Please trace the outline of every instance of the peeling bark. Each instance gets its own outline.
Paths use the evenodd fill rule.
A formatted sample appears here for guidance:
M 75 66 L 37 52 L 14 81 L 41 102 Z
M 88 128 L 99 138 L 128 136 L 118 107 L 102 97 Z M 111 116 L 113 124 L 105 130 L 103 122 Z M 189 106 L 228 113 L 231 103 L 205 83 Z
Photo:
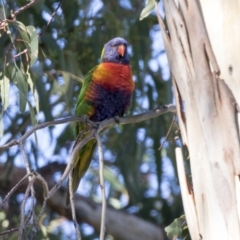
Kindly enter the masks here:
M 240 239 L 239 202 L 240 145 L 239 140 L 239 117 L 235 107 L 235 103 L 240 104 L 240 71 L 239 67 L 240 45 L 240 5 L 236 0 L 228 1 L 204 0 L 200 1 L 196 0 L 187 1 L 181 0 L 165 0 L 164 3 L 168 28 L 167 34 L 162 20 L 159 21 L 163 36 L 165 47 L 171 70 L 177 109 L 177 113 L 183 141 L 189 150 L 191 170 L 194 191 L 189 193 L 183 166 L 183 160 L 180 149 L 176 150 L 180 182 L 185 212 L 192 239 L 204 239 L 208 240 L 217 239 Z M 236 30 L 236 35 L 231 38 Z M 182 106 L 182 100 L 184 104 L 184 110 Z

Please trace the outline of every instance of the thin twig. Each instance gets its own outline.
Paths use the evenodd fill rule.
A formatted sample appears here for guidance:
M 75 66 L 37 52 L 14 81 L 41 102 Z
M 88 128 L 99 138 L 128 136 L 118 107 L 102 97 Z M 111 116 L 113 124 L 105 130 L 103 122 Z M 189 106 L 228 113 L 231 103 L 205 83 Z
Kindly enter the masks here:
M 24 161 L 25 166 L 28 174 L 32 173 L 31 172 L 31 171 L 30 167 L 29 162 L 26 155 L 23 143 L 21 141 L 20 146 L 22 157 Z M 35 191 L 33 185 L 31 187 L 31 195 L 32 205 L 34 205 L 35 193 Z M 33 177 L 32 176 L 32 175 L 29 175 L 28 177 L 30 183 Z
M 14 232 L 18 231 L 20 229 L 18 228 L 12 228 L 14 229 L 7 230 L 0 233 L 0 236 Z
M 18 232 L 18 240 L 21 240 L 22 239 L 22 235 L 24 228 L 25 230 L 26 225 L 24 221 L 25 209 L 27 199 L 29 195 L 30 190 L 31 190 L 36 177 L 34 176 L 29 183 L 25 193 L 23 201 L 21 207 L 21 213 L 20 224 Z
M 33 127 L 27 132 L 18 140 L 14 140 L 4 145 L 0 146 L 0 152 L 5 150 L 13 146 L 18 145 L 22 142 L 24 141 L 31 135 L 36 131 L 44 128 L 47 127 L 54 125 L 62 124 L 67 123 L 79 121 L 81 121 L 82 118 L 80 117 L 68 117 L 70 118 L 60 119 L 56 120 L 42 123 L 37 125 Z
M 105 231 L 105 227 L 106 209 L 106 199 L 104 181 L 104 170 L 103 155 L 102 144 L 99 133 L 95 133 L 95 137 L 97 141 L 98 148 L 99 166 L 100 186 L 101 190 L 102 204 L 101 221 L 100 234 L 100 240 L 104 240 Z
M 34 206 L 35 192 L 33 184 L 36 179 L 39 179 L 43 186 L 45 195 L 48 193 L 48 188 L 46 183 L 45 186 L 43 182 L 45 181 L 45 180 L 41 178 L 41 177 L 38 173 L 34 172 L 34 175 L 31 171 L 30 167 L 25 151 L 23 143 L 21 141 L 20 146 L 20 147 L 22 155 L 25 165 L 28 174 L 29 184 L 25 194 L 24 199 L 22 203 L 21 210 L 21 221 L 19 229 L 19 239 L 23 238 L 22 237 L 22 233 L 23 231 L 26 227 L 27 226 L 30 219 L 28 218 L 26 222 L 24 224 L 24 213 L 26 201 L 28 197 L 29 193 L 29 188 L 31 191 L 31 206 L 32 212 L 31 216 L 33 217 L 33 222 L 36 223 L 36 218 L 34 210 Z M 46 189 L 47 187 L 47 191 Z
M 12 14 L 16 16 L 17 15 L 23 11 L 30 7 L 38 1 L 39 0 L 34 0 L 30 2 L 24 6 L 15 11 L 15 12 Z
M 10 62 L 23 54 L 26 54 L 28 51 L 28 49 L 23 50 L 22 52 L 20 52 L 17 54 L 13 56 L 12 57 L 10 61 L 6 63 L 6 66 L 8 66 Z
M 20 8 L 14 12 L 10 12 L 12 13 L 7 17 L 6 16 L 4 8 L 3 7 L 4 17 L 6 19 L 1 20 L 0 22 L 0 26 L 1 28 L 5 28 L 6 26 L 7 31 L 11 32 L 10 31 L 7 22 L 12 22 L 16 21 L 16 16 L 28 8 L 35 4 L 38 0 L 34 0 L 32 1 Z M 57 11 L 61 6 L 62 5 L 64 0 L 61 0 L 60 2 L 52 14 L 50 19 L 42 30 L 38 36 L 41 37 L 44 33 L 49 25 L 52 21 Z M 19 53 L 12 57 L 12 58 L 7 64 L 5 60 L 4 66 L 8 65 L 9 63 L 17 57 L 23 54 L 25 54 L 27 53 L 27 49 L 25 49 L 25 50 Z M 12 48 L 16 49 L 14 43 L 16 39 L 14 40 L 13 40 L 11 35 L 10 34 L 11 44 L 10 48 Z M 5 5 L 2 2 L 3 6 Z
M 25 5 L 14 12 L 11 11 L 11 13 L 7 18 L 5 11 L 3 0 L 2 0 L 3 10 L 4 19 L 0 21 L 0 26 L 6 30 L 4 31 L 11 33 L 10 29 L 7 23 L 16 21 L 16 16 L 22 12 L 23 11 L 30 7 L 38 1 L 39 0 L 34 0 Z M 26 49 L 19 53 L 14 56 L 13 55 L 11 59 L 7 64 L 6 58 L 7 52 L 10 52 L 12 48 L 15 49 L 16 49 L 15 45 L 16 39 L 17 38 L 13 39 L 11 34 L 9 34 L 9 36 L 11 43 L 7 49 L 7 50 L 5 53 L 4 68 L 13 60 L 15 61 L 16 58 L 23 54 L 25 54 L 27 53 L 27 49 Z
M 26 174 L 17 184 L 16 184 L 6 196 L 3 200 L 1 204 L 0 205 L 0 209 L 1 209 L 3 208 L 5 204 L 11 196 L 24 181 L 27 178 L 31 175 L 33 174 L 31 173 Z
M 13 49 L 16 49 L 15 44 L 14 46 L 15 40 L 14 41 L 11 34 L 9 34 L 9 36 L 11 43 L 7 48 L 5 52 L 4 59 L 4 66 L 3 68 L 5 73 L 5 69 L 7 61 L 7 51 L 8 53 L 13 46 Z M 3 11 L 3 14 L 5 19 L 3 20 L 6 20 L 7 22 L 5 9 L 4 5 L 3 0 L 1 0 L 3 8 L 2 7 Z M 5 24 L 6 30 L 6 32 L 12 33 L 11 32 L 8 24 Z M 12 18 L 12 15 L 11 16 Z
M 36 220 L 37 225 L 38 224 L 40 220 L 44 213 L 47 203 L 48 198 L 46 198 L 48 197 L 44 198 L 44 200 L 39 214 Z M 32 229 L 30 239 L 34 239 L 34 235 L 37 233 L 34 231 L 36 229 Z
M 158 150 L 161 150 L 169 135 L 172 128 L 174 121 L 175 123 L 176 115 L 174 115 L 171 123 L 167 133 L 163 141 Z
M 32 225 L 33 223 L 32 230 L 33 232 L 37 232 L 37 228 L 38 228 L 36 221 L 35 210 L 34 212 L 34 208 L 32 205 L 31 212 L 29 214 L 27 219 L 25 223 L 24 229 L 26 228 L 32 216 L 32 223 L 33 221 Z
M 69 161 L 65 170 L 60 179 L 52 188 L 49 192 L 48 196 L 44 199 L 39 215 L 37 219 L 37 223 L 40 220 L 45 210 L 47 204 L 47 200 L 54 195 L 56 191 L 60 188 L 64 180 L 68 177 L 70 172 L 73 167 L 74 161 L 77 155 L 80 148 L 81 148 L 89 141 L 94 137 L 96 129 L 95 131 L 93 130 L 89 135 L 77 144 L 76 145 L 73 150 L 70 157 Z
M 27 227 L 28 224 L 30 220 L 33 215 L 33 208 L 32 208 L 26 220 L 24 228 Z
M 4 19 L 1 22 L 0 20 L 0 25 L 1 23 L 2 27 L 6 28 L 6 32 L 7 32 L 11 33 L 10 29 L 7 23 L 8 22 L 12 22 L 16 21 L 16 15 L 17 15 L 21 12 L 25 10 L 37 2 L 37 0 L 34 0 L 30 2 L 24 6 L 20 8 L 14 12 L 11 12 L 10 16 L 6 17 L 5 9 L 4 7 L 3 0 L 2 0 L 3 10 Z M 17 57 L 23 55 L 21 54 L 26 54 L 28 50 L 26 49 L 19 53 L 14 56 L 13 55 L 11 59 L 7 64 L 6 60 L 7 56 L 6 56 L 9 51 L 10 53 L 12 49 L 15 49 L 16 51 L 15 42 L 17 41 L 17 37 L 14 38 L 16 39 L 13 39 L 11 34 L 9 34 L 9 36 L 11 43 L 5 52 L 4 68 L 13 60 L 14 60 L 14 64 L 16 64 L 15 60 Z
M 34 173 L 34 174 L 37 180 L 39 180 L 41 182 L 44 192 L 44 198 L 48 196 L 49 192 L 49 190 L 48 185 L 46 181 L 39 173 L 35 172 Z
M 55 70 L 55 71 L 53 74 L 51 71 L 47 71 L 46 73 L 52 76 L 54 76 L 54 73 L 58 73 L 64 75 L 64 74 L 68 74 L 71 78 L 77 81 L 82 84 L 84 81 L 84 79 L 79 77 L 75 75 L 70 72 L 59 70 Z
M 39 173 L 35 172 L 34 171 L 34 175 L 35 179 L 39 180 L 41 183 L 44 190 L 43 196 L 44 202 L 42 206 L 42 208 L 39 215 L 37 219 L 33 211 L 33 223 L 35 227 L 35 228 L 32 229 L 30 238 L 28 239 L 33 239 L 35 234 L 36 234 L 37 225 L 43 213 L 42 209 L 43 210 L 45 210 L 46 204 L 46 200 L 49 194 L 49 191 L 47 182 L 45 180 Z
M 81 234 L 79 230 L 77 221 L 76 216 L 74 201 L 74 195 L 72 186 L 73 178 L 73 173 L 72 168 L 69 175 L 69 186 L 70 202 L 71 210 L 72 214 L 72 218 L 74 225 L 77 237 L 78 240 L 81 240 Z
M 52 14 L 50 20 L 48 22 L 39 34 L 38 36 L 41 37 L 46 30 L 49 25 L 52 21 L 57 11 L 61 6 L 63 4 L 64 0 L 61 0 L 58 5 L 57 7 Z
M 20 146 L 22 157 L 24 161 L 25 166 L 28 174 L 31 173 L 29 162 L 28 163 L 27 157 L 25 153 L 25 150 L 22 142 L 21 141 Z M 29 174 L 29 180 L 31 180 L 31 176 Z

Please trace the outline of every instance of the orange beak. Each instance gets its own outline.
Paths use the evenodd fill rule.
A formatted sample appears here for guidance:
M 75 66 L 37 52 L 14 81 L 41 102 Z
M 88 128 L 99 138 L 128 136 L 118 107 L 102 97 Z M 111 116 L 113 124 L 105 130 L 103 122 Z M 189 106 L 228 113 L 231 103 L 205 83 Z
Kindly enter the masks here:
M 118 53 L 121 57 L 123 57 L 125 52 L 125 46 L 123 45 L 119 45 L 117 49 Z

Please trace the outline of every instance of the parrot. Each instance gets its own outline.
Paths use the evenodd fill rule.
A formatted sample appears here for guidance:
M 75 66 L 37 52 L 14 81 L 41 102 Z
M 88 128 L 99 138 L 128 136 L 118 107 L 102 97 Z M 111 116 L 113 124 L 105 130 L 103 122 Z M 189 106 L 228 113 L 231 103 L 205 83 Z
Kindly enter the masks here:
M 116 37 L 106 43 L 103 48 L 100 59 L 100 63 L 86 74 L 85 78 L 77 100 L 75 111 L 75 116 L 82 116 L 87 115 L 89 119 L 94 122 L 99 122 L 111 118 L 123 116 L 130 106 L 133 92 L 134 90 L 134 83 L 127 50 L 128 42 L 124 39 L 120 37 Z M 83 146 L 79 151 L 73 165 L 72 177 L 73 181 L 72 183 L 73 193 L 75 193 L 82 178 L 85 174 L 91 162 L 95 148 L 97 144 L 96 139 L 92 139 Z M 78 140 L 77 135 L 86 128 L 86 124 L 78 121 L 75 125 L 74 135 L 76 141 L 80 141 L 90 133 L 85 132 Z M 67 202 L 67 206 L 69 203 L 69 185 L 68 183 Z

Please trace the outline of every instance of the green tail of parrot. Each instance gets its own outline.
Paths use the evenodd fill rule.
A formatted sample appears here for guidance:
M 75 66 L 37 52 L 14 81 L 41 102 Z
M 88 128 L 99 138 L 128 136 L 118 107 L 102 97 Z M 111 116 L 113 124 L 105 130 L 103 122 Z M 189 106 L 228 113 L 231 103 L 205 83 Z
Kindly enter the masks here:
M 78 154 L 74 162 L 73 171 L 73 180 L 72 185 L 73 193 L 75 193 L 77 189 L 81 179 L 85 174 L 88 169 L 91 162 L 94 151 L 97 143 L 95 139 L 93 139 L 86 143 L 83 147 L 78 153 Z M 66 202 L 68 206 L 69 204 L 70 199 L 69 186 L 69 182 L 68 180 L 67 191 L 67 197 Z

